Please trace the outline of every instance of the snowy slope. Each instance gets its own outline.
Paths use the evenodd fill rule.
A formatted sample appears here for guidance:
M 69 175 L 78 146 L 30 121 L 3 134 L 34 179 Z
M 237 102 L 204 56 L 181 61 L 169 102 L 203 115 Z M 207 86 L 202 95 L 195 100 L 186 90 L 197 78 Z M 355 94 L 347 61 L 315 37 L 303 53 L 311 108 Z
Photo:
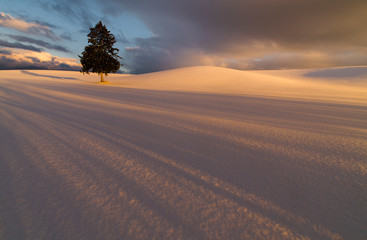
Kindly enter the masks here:
M 338 79 L 334 77 L 307 75 L 317 70 L 277 71 L 240 71 L 211 67 L 195 67 L 134 76 L 110 75 L 107 79 L 110 84 L 97 84 L 98 76 L 84 76 L 76 72 L 50 71 L 0 71 L 0 239 L 366 239 L 367 233 L 367 123 L 366 79 L 360 75 Z
M 241 71 L 223 68 L 207 66 L 205 67 L 194 67 L 184 68 L 123 78 L 117 79 L 111 83 L 128 87 L 148 89 L 215 93 L 256 95 L 286 98 L 304 98 L 311 99 L 340 101 L 341 97 L 345 101 L 360 101 L 367 102 L 367 67 L 334 68 L 324 69 L 298 70 L 256 71 Z M 339 74 L 346 77 L 338 78 L 333 76 Z M 348 78 L 347 72 L 355 74 Z

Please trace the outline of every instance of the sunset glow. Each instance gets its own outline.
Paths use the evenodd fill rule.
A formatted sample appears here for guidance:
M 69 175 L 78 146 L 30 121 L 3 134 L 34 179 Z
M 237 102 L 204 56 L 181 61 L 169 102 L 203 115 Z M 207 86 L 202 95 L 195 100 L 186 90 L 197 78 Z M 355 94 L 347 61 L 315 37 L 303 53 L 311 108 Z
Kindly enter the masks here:
M 124 66 L 121 70 L 132 73 L 143 73 L 181 67 L 201 65 L 219 66 L 237 69 L 292 69 L 365 65 L 367 61 L 367 35 L 365 29 L 367 22 L 367 3 L 362 0 L 291 1 L 287 0 L 277 1 L 264 0 L 256 1 L 231 0 L 227 1 L 169 1 L 165 0 L 151 1 L 104 0 L 80 1 L 63 0 L 55 2 L 40 0 L 21 0 L 14 4 L 10 1 L 3 2 L 0 17 L 0 27 L 2 31 L 0 38 L 0 53 L 3 58 L 0 63 L 1 69 L 22 68 L 23 62 L 8 64 L 7 57 L 1 47 L 25 48 L 34 47 L 58 57 L 77 58 L 86 43 L 86 34 L 101 19 L 117 38 L 117 45 L 124 60 Z M 48 46 L 29 39 L 25 40 L 22 36 L 47 42 Z M 65 68 L 76 70 L 73 65 Z M 35 63 L 35 69 L 40 67 Z

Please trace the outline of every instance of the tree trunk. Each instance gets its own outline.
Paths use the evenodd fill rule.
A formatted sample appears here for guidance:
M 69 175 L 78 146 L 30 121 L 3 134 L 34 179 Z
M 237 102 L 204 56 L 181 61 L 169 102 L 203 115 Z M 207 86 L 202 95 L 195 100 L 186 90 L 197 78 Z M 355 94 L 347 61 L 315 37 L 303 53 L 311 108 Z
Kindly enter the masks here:
M 101 73 L 101 82 L 104 82 L 103 73 Z

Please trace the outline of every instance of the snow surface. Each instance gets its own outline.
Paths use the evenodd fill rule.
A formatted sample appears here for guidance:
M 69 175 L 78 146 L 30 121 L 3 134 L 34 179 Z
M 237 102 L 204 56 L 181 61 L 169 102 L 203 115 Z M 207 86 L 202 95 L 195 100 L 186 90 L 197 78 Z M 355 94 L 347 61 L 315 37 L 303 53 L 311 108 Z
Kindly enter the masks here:
M 77 72 L 16 70 L 0 72 L 0 239 L 274 239 L 367 239 L 367 79 L 359 66 L 357 74 L 350 74 L 350 68 L 342 72 L 350 75 L 337 78 L 333 69 L 280 71 L 241 71 L 212 67 L 193 67 L 135 76 L 112 74 L 106 79 L 111 83 L 99 84 L 97 75 L 83 75 Z

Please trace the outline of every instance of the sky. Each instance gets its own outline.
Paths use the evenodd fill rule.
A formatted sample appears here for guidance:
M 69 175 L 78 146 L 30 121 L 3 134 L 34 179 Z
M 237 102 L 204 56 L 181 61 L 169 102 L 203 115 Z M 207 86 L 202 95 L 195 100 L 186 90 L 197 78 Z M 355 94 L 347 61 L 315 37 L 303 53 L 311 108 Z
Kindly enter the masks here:
M 121 70 L 128 73 L 144 73 L 191 66 L 204 65 L 227 67 L 237 69 L 291 69 L 367 65 L 367 0 L 204 0 L 54 0 L 0 0 L 0 69 L 51 69 L 80 70 L 79 56 L 87 44 L 87 33 L 101 20 L 115 37 L 117 41 L 115 46 L 120 49 L 119 55 L 123 58 Z

